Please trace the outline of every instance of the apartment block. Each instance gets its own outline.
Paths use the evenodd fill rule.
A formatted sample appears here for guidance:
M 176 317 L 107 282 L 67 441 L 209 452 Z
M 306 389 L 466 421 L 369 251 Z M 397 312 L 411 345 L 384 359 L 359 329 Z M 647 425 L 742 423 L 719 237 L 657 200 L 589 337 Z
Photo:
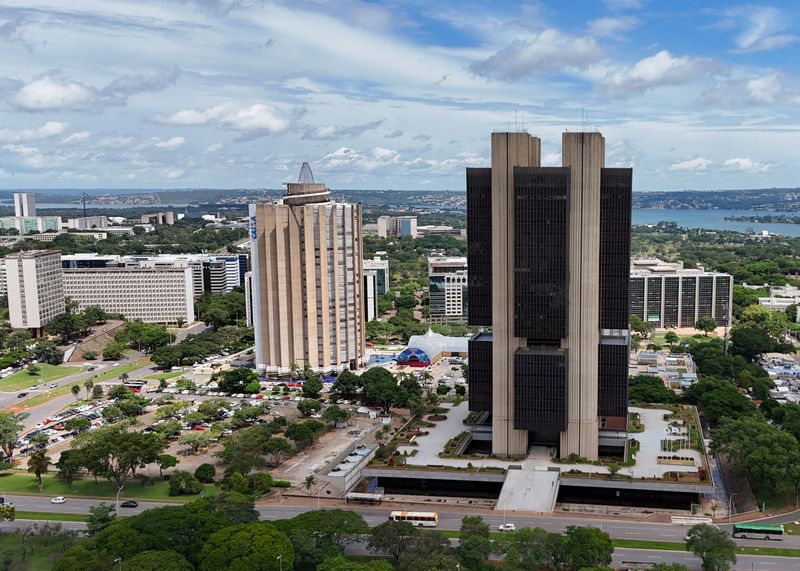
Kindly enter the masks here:
M 363 283 L 364 291 L 363 293 L 365 321 L 371 321 L 379 317 L 378 303 L 379 297 L 384 294 L 389 290 L 389 265 L 388 260 L 383 260 L 377 255 L 373 260 L 363 260 Z
M 466 257 L 429 257 L 428 262 L 429 292 L 429 322 L 438 324 L 465 323 L 468 315 L 468 274 Z
M 629 313 L 660 328 L 694 327 L 695 323 L 702 317 L 712 317 L 720 327 L 731 326 L 732 313 L 733 277 L 729 274 L 707 271 L 703 267 L 691 268 L 684 268 L 682 262 L 669 263 L 656 259 L 641 259 L 631 261 L 630 272 L 630 298 Z
M 380 216 L 377 221 L 377 233 L 379 237 L 387 238 L 388 237 L 407 237 L 416 238 L 418 234 L 417 229 L 417 217 L 413 216 Z
M 190 268 L 164 267 L 120 267 L 61 269 L 59 263 L 59 270 L 63 272 L 63 295 L 77 302 L 80 309 L 90 306 L 98 306 L 110 313 L 122 315 L 131 320 L 140 320 L 144 322 L 169 324 L 193 322 L 195 318 L 194 299 L 192 272 Z
M 44 327 L 54 318 L 65 311 L 65 302 L 60 257 L 60 252 L 53 250 L 29 250 L 8 254 L 5 259 L 5 265 L 9 310 L 9 319 L 12 327 L 16 329 L 29 329 L 40 335 Z
M 470 341 L 470 409 L 492 412 L 492 453 L 500 455 L 525 455 L 532 444 L 554 447 L 562 458 L 572 454 L 597 460 L 601 446 L 624 447 L 627 422 L 628 306 L 632 169 L 604 168 L 605 140 L 599 132 L 567 132 L 562 135 L 562 167 L 540 167 L 541 140 L 523 132 L 491 134 L 491 168 L 467 168 L 469 324 L 491 328 L 491 335 L 480 333 Z
M 287 183 L 287 195 L 276 201 L 250 205 L 253 317 L 257 368 L 272 373 L 289 373 L 295 364 L 308 366 L 319 372 L 361 367 L 365 350 L 364 328 L 361 205 L 334 202 L 326 185 L 315 181 L 309 165 L 304 162 L 297 183 Z

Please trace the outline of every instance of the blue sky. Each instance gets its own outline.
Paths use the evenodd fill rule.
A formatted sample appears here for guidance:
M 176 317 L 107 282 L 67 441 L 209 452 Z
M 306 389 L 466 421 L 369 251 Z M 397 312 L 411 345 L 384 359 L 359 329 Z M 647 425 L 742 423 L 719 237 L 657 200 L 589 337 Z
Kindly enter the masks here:
M 490 131 L 523 127 L 543 140 L 543 164 L 560 164 L 560 133 L 586 125 L 605 134 L 608 166 L 633 166 L 636 191 L 800 186 L 800 6 L 795 2 L 750 3 L 632 0 L 525 2 L 498 1 L 346 0 L 0 0 L 0 188 L 274 187 L 295 178 L 303 159 L 333 188 L 463 189 L 465 166 L 488 166 Z

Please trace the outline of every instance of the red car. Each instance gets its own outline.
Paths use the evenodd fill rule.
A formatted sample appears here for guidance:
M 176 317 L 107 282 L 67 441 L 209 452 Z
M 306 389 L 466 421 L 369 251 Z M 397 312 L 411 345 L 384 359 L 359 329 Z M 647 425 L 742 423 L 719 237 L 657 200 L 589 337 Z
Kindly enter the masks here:
M 193 428 L 193 430 L 197 430 L 201 431 L 206 429 L 201 425 L 195 425 Z

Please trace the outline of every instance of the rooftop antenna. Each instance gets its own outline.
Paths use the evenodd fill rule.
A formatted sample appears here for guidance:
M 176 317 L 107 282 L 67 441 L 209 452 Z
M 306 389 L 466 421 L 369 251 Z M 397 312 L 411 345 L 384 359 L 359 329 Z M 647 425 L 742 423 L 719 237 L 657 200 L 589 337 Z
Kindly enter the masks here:
M 516 106 L 514 110 L 515 124 L 515 132 L 519 132 L 519 128 L 517 120 L 517 111 Z
M 298 178 L 298 183 L 305 184 L 314 184 L 315 180 L 310 166 L 308 162 L 303 162 L 301 168 Z

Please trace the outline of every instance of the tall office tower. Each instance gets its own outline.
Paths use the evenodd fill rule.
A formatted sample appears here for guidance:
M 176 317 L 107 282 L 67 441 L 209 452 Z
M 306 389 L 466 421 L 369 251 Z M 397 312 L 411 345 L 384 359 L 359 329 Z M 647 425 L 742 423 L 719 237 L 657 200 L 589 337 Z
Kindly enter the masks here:
M 6 255 L 5 262 L 9 311 L 9 319 L 12 327 L 16 329 L 31 329 L 36 334 L 41 334 L 43 329 L 51 320 L 65 311 L 65 299 L 60 254 L 57 250 L 27 250 Z
M 468 311 L 467 296 L 468 271 L 466 257 L 428 257 L 429 292 L 429 322 L 437 324 L 466 323 Z
M 35 217 L 36 215 L 35 193 L 14 193 L 13 196 L 14 200 L 15 214 L 16 217 Z
M 531 444 L 557 445 L 561 458 L 574 454 L 590 459 L 598 458 L 600 429 L 624 429 L 627 423 L 628 277 L 630 245 L 631 169 L 604 169 L 604 139 L 600 133 L 564 133 L 562 140 L 562 168 L 540 167 L 540 140 L 525 133 L 492 133 L 492 168 L 467 168 L 469 290 L 469 324 L 492 327 L 491 335 L 480 333 L 470 341 L 470 409 L 492 412 L 492 453 L 524 456 Z
M 287 183 L 287 194 L 279 201 L 250 205 L 253 316 L 257 367 L 267 372 L 288 373 L 295 364 L 301 367 L 306 364 L 316 371 L 355 369 L 361 365 L 365 349 L 363 308 L 361 204 L 336 203 L 330 199 L 330 191 L 324 184 L 315 182 L 308 163 L 304 163 L 297 183 Z

